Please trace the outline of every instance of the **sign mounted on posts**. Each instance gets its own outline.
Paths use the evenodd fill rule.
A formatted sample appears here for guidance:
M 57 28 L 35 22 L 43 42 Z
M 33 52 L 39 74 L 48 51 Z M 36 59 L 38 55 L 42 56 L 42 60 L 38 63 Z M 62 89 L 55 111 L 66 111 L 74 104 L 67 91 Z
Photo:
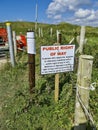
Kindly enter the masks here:
M 66 72 L 73 71 L 74 65 L 74 59 L 75 49 L 75 45 L 58 45 L 56 46 L 41 46 L 41 74 L 51 74 L 55 73 Z

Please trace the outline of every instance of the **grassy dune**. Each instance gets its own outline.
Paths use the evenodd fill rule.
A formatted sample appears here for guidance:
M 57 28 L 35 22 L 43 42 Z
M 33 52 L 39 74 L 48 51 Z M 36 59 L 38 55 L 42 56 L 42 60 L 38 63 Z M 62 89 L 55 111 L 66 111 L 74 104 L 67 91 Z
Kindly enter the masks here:
M 77 65 L 75 65 L 75 70 L 72 72 L 64 73 L 60 73 L 60 90 L 59 99 L 58 103 L 55 103 L 54 98 L 54 79 L 55 75 L 53 74 L 45 75 L 41 75 L 40 72 L 40 47 L 43 45 L 53 45 L 56 41 L 56 29 L 61 30 L 62 36 L 62 44 L 68 44 L 68 42 L 80 32 L 80 27 L 75 25 L 71 25 L 66 23 L 62 23 L 58 25 L 51 25 L 38 23 L 38 27 L 42 28 L 43 30 L 43 37 L 38 37 L 38 33 L 37 31 L 36 42 L 36 82 L 35 91 L 31 96 L 29 93 L 28 70 L 28 55 L 26 51 L 24 52 L 19 52 L 16 57 L 16 63 L 15 69 L 11 67 L 10 63 L 5 64 L 1 70 L 0 71 L 0 125 L 0 129 L 3 130 L 72 130 L 72 129 L 74 125 L 74 115 L 75 99 L 76 93 L 75 86 L 77 78 Z M 86 27 L 86 34 L 87 42 L 84 47 L 83 53 L 86 54 L 94 56 L 94 59 L 92 75 L 92 81 L 90 82 L 96 82 L 95 91 L 90 91 L 90 107 L 97 129 L 98 127 L 98 32 L 98 28 L 88 27 Z M 17 35 L 21 32 L 24 34 L 26 34 L 27 29 L 32 28 L 34 31 L 34 23 L 30 22 L 11 22 L 12 24 L 12 30 L 16 31 Z M 51 26 L 53 29 L 53 35 L 54 36 L 50 37 L 50 30 Z M 72 43 L 77 45 L 76 40 Z M 77 54 L 74 56 L 78 58 Z M 87 129 L 90 130 L 90 128 Z

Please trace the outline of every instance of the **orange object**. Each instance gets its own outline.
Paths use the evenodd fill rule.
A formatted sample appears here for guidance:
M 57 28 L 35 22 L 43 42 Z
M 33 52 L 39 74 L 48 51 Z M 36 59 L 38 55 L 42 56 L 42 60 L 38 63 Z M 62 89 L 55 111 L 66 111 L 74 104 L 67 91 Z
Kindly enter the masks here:
M 20 35 L 21 39 L 20 41 L 22 42 L 23 46 L 27 46 L 26 37 L 24 35 Z
M 17 41 L 16 39 L 17 43 L 17 48 L 22 49 L 27 46 L 27 44 L 26 37 L 24 35 L 20 35 L 18 36 L 17 37 Z
M 4 28 L 0 28 L 0 45 L 6 45 L 4 44 L 8 41 L 7 34 L 7 30 Z

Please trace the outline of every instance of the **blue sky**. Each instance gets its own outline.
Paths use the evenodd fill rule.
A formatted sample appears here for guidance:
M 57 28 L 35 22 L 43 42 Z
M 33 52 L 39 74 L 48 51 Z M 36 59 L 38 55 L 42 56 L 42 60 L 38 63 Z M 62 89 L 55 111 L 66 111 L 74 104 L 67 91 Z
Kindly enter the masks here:
M 55 24 L 61 22 L 66 22 L 74 24 L 83 25 L 98 26 L 98 0 L 1 0 L 0 3 L 0 22 L 11 21 L 26 21 L 35 22 L 35 16 L 36 2 L 38 6 L 38 22 L 46 23 L 50 23 Z

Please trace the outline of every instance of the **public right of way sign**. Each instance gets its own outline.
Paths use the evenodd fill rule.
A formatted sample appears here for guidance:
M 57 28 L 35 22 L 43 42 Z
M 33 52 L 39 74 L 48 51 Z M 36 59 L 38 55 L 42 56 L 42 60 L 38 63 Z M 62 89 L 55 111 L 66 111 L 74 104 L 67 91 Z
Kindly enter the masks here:
M 66 72 L 73 71 L 74 63 L 75 46 L 76 45 L 58 45 L 56 46 L 41 46 L 41 74 L 51 74 L 55 73 Z

